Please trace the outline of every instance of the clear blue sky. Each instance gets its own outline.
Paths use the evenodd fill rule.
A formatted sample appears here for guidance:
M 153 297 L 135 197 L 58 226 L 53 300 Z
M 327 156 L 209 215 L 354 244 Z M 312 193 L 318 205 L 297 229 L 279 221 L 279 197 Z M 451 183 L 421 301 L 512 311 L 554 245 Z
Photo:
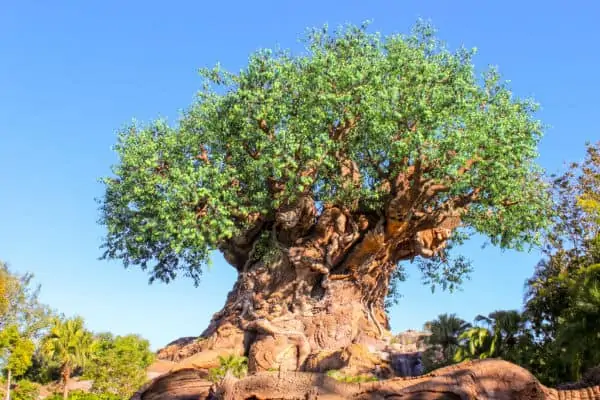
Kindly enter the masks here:
M 96 224 L 98 213 L 94 199 L 103 193 L 97 178 L 107 175 L 115 157 L 111 150 L 117 128 L 134 118 L 144 121 L 161 115 L 174 121 L 180 109 L 187 107 L 199 87 L 198 68 L 219 62 L 235 72 L 244 66 L 249 53 L 261 47 L 299 48 L 298 37 L 307 27 L 373 20 L 372 29 L 386 33 L 407 32 L 419 16 L 432 21 L 450 46 L 478 47 L 477 66 L 498 65 L 518 96 L 534 96 L 544 107 L 538 116 L 550 126 L 540 148 L 540 163 L 551 172 L 562 170 L 565 161 L 582 159 L 585 141 L 600 139 L 595 119 L 600 108 L 600 47 L 600 6 L 597 2 L 533 1 L 418 1 L 414 0 L 310 1 L 60 1 L 5 0 L 0 7 L 0 258 L 8 261 L 18 272 L 32 271 L 42 286 L 42 300 L 68 315 L 81 314 L 93 330 L 110 330 L 118 334 L 137 332 L 150 339 L 154 348 L 180 336 L 200 334 L 214 312 L 221 307 L 235 277 L 234 271 L 218 258 L 213 269 L 207 272 L 199 289 L 184 279 L 171 285 L 149 285 L 143 272 L 124 269 L 117 263 L 97 261 L 103 229 Z M 500 252 L 492 248 L 480 249 L 480 242 L 472 242 L 462 250 L 473 260 L 477 271 L 459 294 L 432 293 L 420 284 L 416 271 L 403 287 L 404 298 L 391 314 L 394 331 L 421 327 L 423 322 L 443 312 L 455 312 L 467 319 L 501 308 L 518 308 L 521 304 L 524 280 L 532 273 L 538 254 Z

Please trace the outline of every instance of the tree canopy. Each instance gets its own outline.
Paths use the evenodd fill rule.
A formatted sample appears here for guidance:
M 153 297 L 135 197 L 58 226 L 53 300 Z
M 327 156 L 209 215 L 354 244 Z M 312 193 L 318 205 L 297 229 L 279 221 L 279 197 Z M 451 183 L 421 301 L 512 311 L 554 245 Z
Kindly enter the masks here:
M 68 395 L 68 384 L 70 379 L 76 368 L 84 367 L 89 360 L 94 344 L 92 333 L 85 328 L 84 321 L 81 317 L 75 317 L 70 319 L 55 318 L 49 333 L 43 339 L 41 347 L 43 353 L 50 359 L 59 363 L 62 382 L 64 386 L 63 397 L 66 399 Z
M 33 341 L 19 332 L 18 327 L 13 324 L 0 331 L 0 363 L 6 371 L 10 371 L 11 375 L 17 377 L 23 375 L 27 370 L 31 364 L 33 355 L 35 348 Z
M 14 326 L 25 335 L 34 338 L 38 337 L 48 325 L 51 310 L 45 305 L 39 302 L 38 297 L 39 291 L 39 287 L 32 287 L 33 274 L 18 275 L 10 270 L 8 265 L 0 260 L 0 331 L 10 326 Z
M 85 376 L 93 381 L 92 392 L 97 393 L 113 394 L 123 398 L 130 398 L 147 380 L 146 368 L 154 361 L 154 355 L 150 348 L 149 342 L 137 335 L 115 336 L 108 334 L 102 334 L 97 337 L 95 347 L 88 366 L 85 371 Z
M 421 218 L 424 225 L 439 221 L 444 213 L 459 212 L 466 231 L 483 233 L 501 247 L 518 247 L 534 239 L 535 231 L 543 225 L 544 196 L 538 168 L 534 161 L 543 126 L 532 116 L 537 106 L 531 101 L 516 98 L 493 68 L 479 79 L 472 64 L 473 50 L 449 51 L 427 24 L 419 23 L 412 34 L 384 36 L 367 32 L 366 26 L 341 28 L 332 33 L 327 28 L 311 30 L 305 41 L 305 52 L 296 56 L 287 51 L 260 50 L 250 56 L 247 67 L 235 75 L 218 67 L 200 70 L 205 82 L 196 99 L 174 126 L 162 120 L 143 125 L 134 123 L 122 129 L 115 148 L 120 160 L 113 168 L 114 176 L 104 179 L 106 190 L 101 207 L 101 222 L 108 228 L 104 256 L 149 269 L 150 279 L 168 281 L 181 272 L 197 281 L 211 250 L 222 248 L 249 229 L 271 225 L 277 213 L 303 196 L 310 196 L 320 206 L 331 204 L 364 212 L 385 212 L 393 198 L 413 201 L 410 215 L 400 215 L 400 220 Z

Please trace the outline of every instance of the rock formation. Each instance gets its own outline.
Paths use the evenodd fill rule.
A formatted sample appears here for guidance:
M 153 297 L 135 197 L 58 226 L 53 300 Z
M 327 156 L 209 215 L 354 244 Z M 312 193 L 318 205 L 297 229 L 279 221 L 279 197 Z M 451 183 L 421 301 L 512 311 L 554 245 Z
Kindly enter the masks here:
M 158 378 L 138 393 L 132 400 L 182 400 L 186 399 L 205 400 L 211 399 L 234 400 L 265 400 L 269 399 L 290 400 L 337 400 L 348 399 L 365 400 L 369 399 L 436 400 L 470 399 L 487 400 L 563 400 L 572 399 L 583 400 L 600 399 L 600 385 L 570 390 L 559 390 L 547 388 L 525 369 L 505 361 L 493 359 L 488 359 L 462 363 L 440 369 L 426 375 L 412 378 L 395 378 L 373 382 L 353 384 L 339 382 L 323 374 L 302 372 L 261 372 L 239 380 L 228 375 L 219 385 L 212 386 L 201 371 L 190 369 L 180 370 Z
M 364 374 L 374 375 L 375 370 L 378 377 L 405 376 L 417 376 L 422 374 L 421 354 L 428 348 L 425 339 L 429 333 L 412 330 L 408 330 L 393 337 L 388 345 L 375 342 L 370 345 L 354 343 L 344 348 L 318 352 L 308 355 L 302 370 L 306 372 L 325 372 L 329 370 L 338 370 L 342 373 L 349 376 Z M 225 356 L 236 352 L 230 349 L 212 350 L 202 350 L 208 343 L 201 338 L 185 337 L 172 342 L 157 352 L 158 359 L 166 363 L 171 362 L 172 370 L 191 368 L 206 369 L 218 366 L 218 360 L 215 355 Z M 250 367 L 250 371 L 268 370 L 269 360 L 264 360 L 261 367 L 261 361 L 254 361 Z M 276 335 L 264 343 L 270 346 L 277 346 L 287 342 Z M 289 365 L 286 370 L 295 370 L 297 365 Z

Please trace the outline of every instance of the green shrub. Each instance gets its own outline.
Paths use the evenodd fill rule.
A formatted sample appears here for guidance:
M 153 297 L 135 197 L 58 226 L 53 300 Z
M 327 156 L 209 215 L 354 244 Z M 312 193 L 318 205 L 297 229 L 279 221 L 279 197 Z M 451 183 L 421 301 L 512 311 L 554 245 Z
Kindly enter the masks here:
M 17 383 L 11 394 L 11 399 L 16 400 L 37 400 L 39 396 L 40 390 L 40 384 L 26 380 L 21 380 L 17 382 Z
M 125 400 L 120 397 L 112 394 L 104 393 L 99 394 L 95 393 L 86 392 L 79 390 L 75 390 L 70 392 L 68 396 L 68 400 Z M 46 398 L 46 400 L 63 400 L 62 394 L 56 393 Z
M 247 373 L 247 358 L 242 356 L 230 355 L 226 357 L 219 356 L 219 360 L 220 366 L 213 368 L 209 370 L 209 380 L 213 382 L 219 382 L 224 378 L 228 371 L 232 373 L 235 377 L 240 378 L 244 377 Z

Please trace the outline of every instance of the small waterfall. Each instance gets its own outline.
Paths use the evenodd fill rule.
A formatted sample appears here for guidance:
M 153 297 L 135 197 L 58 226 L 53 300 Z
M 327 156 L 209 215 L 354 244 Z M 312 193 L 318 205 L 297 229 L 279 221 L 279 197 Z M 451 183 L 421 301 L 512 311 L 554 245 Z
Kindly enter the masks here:
M 388 348 L 390 355 L 391 366 L 397 375 L 405 377 L 418 376 L 423 374 L 424 370 L 422 362 L 422 353 L 428 349 L 427 340 L 426 340 L 430 333 L 412 330 L 407 330 L 396 335 Z
M 398 376 L 405 377 L 418 376 L 423 373 L 423 368 L 421 360 L 421 352 L 416 352 L 414 353 L 397 353 L 392 355 L 391 363 L 393 368 Z

